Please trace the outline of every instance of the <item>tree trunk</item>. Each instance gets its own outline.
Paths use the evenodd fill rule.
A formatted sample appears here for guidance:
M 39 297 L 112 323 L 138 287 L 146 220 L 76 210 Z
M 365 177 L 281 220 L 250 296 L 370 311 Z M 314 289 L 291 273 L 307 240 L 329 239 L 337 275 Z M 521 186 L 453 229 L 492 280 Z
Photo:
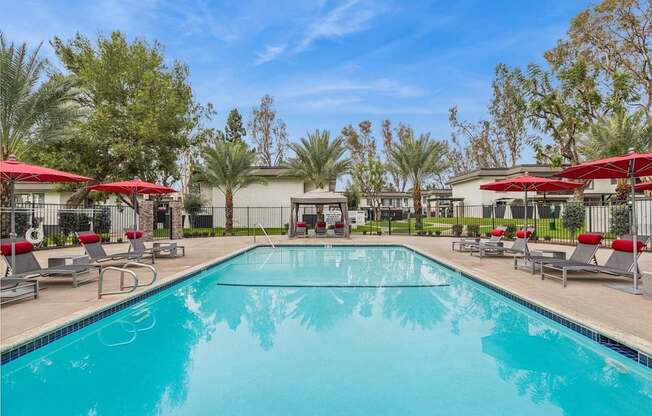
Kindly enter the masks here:
M 324 206 L 322 205 L 316 205 L 316 213 L 317 221 L 323 221 L 323 210 Z
M 423 230 L 422 217 L 422 208 L 421 193 L 421 189 L 418 183 L 414 183 L 412 191 L 412 195 L 413 203 L 415 211 L 415 226 L 416 230 Z
M 6 207 L 10 206 L 11 202 L 10 197 L 10 187 L 8 182 L 2 181 L 4 182 L 0 182 L 0 207 Z M 8 147 L 3 144 L 2 149 L 1 160 L 4 161 L 8 159 L 10 155 Z
M 225 233 L 233 236 L 233 193 L 230 189 L 225 192 Z

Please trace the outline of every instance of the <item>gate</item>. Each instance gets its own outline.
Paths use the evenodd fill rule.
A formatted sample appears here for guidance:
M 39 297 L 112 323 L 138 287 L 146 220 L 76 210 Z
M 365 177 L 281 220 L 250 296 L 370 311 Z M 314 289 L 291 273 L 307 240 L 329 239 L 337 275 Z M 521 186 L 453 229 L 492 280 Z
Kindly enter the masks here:
M 171 209 L 167 203 L 163 202 L 154 202 L 153 207 L 153 239 L 171 239 L 172 235 Z

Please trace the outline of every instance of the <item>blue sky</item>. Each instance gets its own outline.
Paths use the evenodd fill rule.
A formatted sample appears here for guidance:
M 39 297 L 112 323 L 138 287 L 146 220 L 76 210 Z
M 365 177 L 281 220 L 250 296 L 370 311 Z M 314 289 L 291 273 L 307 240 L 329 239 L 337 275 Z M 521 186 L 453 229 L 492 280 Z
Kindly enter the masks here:
M 230 108 L 237 107 L 246 118 L 261 96 L 268 93 L 275 97 L 279 116 L 286 120 L 292 141 L 317 128 L 327 129 L 336 134 L 347 124 L 370 119 L 378 129 L 382 120 L 388 118 L 395 124 L 401 121 L 412 125 L 417 132 L 431 132 L 434 138 L 446 139 L 451 135 L 446 112 L 451 105 L 458 105 L 461 119 L 475 120 L 485 116 L 495 64 L 500 62 L 519 66 L 542 61 L 542 54 L 564 35 L 572 17 L 592 3 L 585 1 L 556 0 L 522 1 L 375 1 L 355 0 L 333 1 L 155 1 L 1 1 L 0 28 L 10 40 L 35 45 L 43 41 L 45 56 L 54 57 L 48 42 L 54 35 L 69 39 L 78 31 L 90 37 L 120 29 L 130 36 L 162 41 L 168 59 L 178 59 L 189 64 L 194 92 L 200 102 L 212 101 L 219 113 L 213 125 L 221 127 Z

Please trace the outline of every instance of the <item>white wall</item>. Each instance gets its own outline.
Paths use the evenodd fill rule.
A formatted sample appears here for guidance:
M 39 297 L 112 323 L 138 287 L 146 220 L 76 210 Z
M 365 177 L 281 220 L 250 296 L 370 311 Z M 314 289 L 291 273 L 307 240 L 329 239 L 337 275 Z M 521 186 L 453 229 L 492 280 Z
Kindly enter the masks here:
M 290 197 L 304 193 L 304 184 L 303 180 L 295 178 L 271 178 L 264 184 L 253 184 L 238 191 L 234 196 L 234 207 L 290 207 Z M 224 194 L 217 188 L 212 188 L 209 198 L 208 205 L 216 207 L 225 207 L 225 202 Z

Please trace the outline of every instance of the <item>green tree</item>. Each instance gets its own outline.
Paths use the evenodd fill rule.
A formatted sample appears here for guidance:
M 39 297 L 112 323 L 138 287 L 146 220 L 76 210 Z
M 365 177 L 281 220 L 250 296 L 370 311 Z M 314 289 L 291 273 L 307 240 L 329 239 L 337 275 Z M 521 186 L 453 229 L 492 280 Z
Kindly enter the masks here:
M 412 185 L 412 198 L 415 211 L 416 227 L 419 231 L 423 229 L 422 218 L 422 197 L 421 192 L 422 186 L 428 178 L 432 177 L 442 172 L 448 167 L 446 162 L 447 158 L 447 146 L 445 142 L 438 141 L 430 138 L 430 134 L 422 134 L 417 138 L 411 135 L 393 146 L 389 154 L 391 160 L 410 181 Z
M 495 131 L 505 149 L 506 157 L 506 164 L 512 167 L 516 165 L 525 144 L 535 139 L 528 134 L 527 117 L 527 102 L 523 89 L 521 69 L 515 68 L 510 70 L 505 64 L 500 64 L 496 67 L 494 80 L 491 85 L 493 93 L 491 102 L 489 106 L 489 111 Z
M 8 42 L 2 32 L 0 32 L 0 154 L 1 160 L 6 160 L 10 154 L 14 154 L 20 159 L 31 159 L 31 155 L 38 150 L 36 143 L 56 141 L 66 136 L 66 127 L 80 116 L 77 100 L 78 97 L 74 77 L 65 77 L 57 74 L 47 77 L 47 72 L 51 70 L 46 60 L 39 56 L 40 46 L 30 52 L 25 44 L 18 46 Z M 0 190 L 2 206 L 9 204 L 9 192 L 4 181 Z
M 330 134 L 328 130 L 317 130 L 313 133 L 308 133 L 307 138 L 301 138 L 300 143 L 290 143 L 290 148 L 294 153 L 294 157 L 291 157 L 286 164 L 289 169 L 287 175 L 298 176 L 303 178 L 316 188 L 321 189 L 328 189 L 330 184 L 336 181 L 338 177 L 347 172 L 350 167 L 350 160 L 344 156 L 346 151 L 342 138 L 330 139 Z
M 585 9 L 573 18 L 568 34 L 568 38 L 560 41 L 547 57 L 563 57 L 569 53 L 580 55 L 598 69 L 602 75 L 601 82 L 608 85 L 607 89 L 618 90 L 622 88 L 608 84 L 632 83 L 628 101 L 638 110 L 643 110 L 645 121 L 650 121 L 652 106 L 652 54 L 650 50 L 650 40 L 652 36 L 652 11 L 651 2 L 644 0 L 603 0 L 593 7 Z
M 251 117 L 249 123 L 249 133 L 256 151 L 257 159 L 257 163 L 266 166 L 277 166 L 284 164 L 286 150 L 288 143 L 288 138 L 287 127 L 285 123 L 282 119 L 276 117 L 276 111 L 273 97 L 269 95 L 265 95 L 261 99 L 259 106 L 252 109 Z
M 347 181 L 347 185 L 344 192 L 344 195 L 347 199 L 347 204 L 350 209 L 358 209 L 361 198 L 360 190 L 350 181 Z
M 230 142 L 235 141 L 243 141 L 246 135 L 246 131 L 242 121 L 242 117 L 237 109 L 232 109 L 229 113 L 226 123 L 224 135 L 225 140 Z
M 603 118 L 590 127 L 589 134 L 580 142 L 579 151 L 586 160 L 593 160 L 626 154 L 630 147 L 640 152 L 646 152 L 652 150 L 652 125 L 645 122 L 644 111 L 628 114 L 622 109 L 609 117 Z M 626 179 L 618 179 L 616 194 L 616 200 L 627 200 L 630 191 L 630 187 Z
M 343 128 L 341 134 L 351 155 L 352 163 L 352 177 L 355 185 L 365 197 L 373 209 L 376 216 L 378 217 L 381 203 L 380 194 L 386 185 L 385 178 L 387 170 L 386 166 L 379 161 L 375 139 L 372 130 L 372 123 L 366 120 L 359 123 L 357 129 L 350 125 Z
M 258 176 L 251 175 L 256 155 L 254 151 L 249 149 L 243 142 L 236 141 L 232 142 L 218 141 L 212 146 L 206 148 L 204 155 L 204 162 L 199 175 L 198 181 L 218 188 L 225 195 L 225 232 L 233 235 L 233 196 L 241 189 L 255 183 L 265 183 L 264 179 Z
M 44 142 L 42 159 L 101 181 L 129 178 L 136 176 L 148 181 L 169 182 L 179 179 L 178 158 L 190 145 L 188 134 L 193 122 L 193 104 L 191 88 L 188 82 L 188 67 L 178 62 L 166 65 L 161 45 L 156 42 L 152 45 L 139 38 L 130 43 L 121 32 L 113 32 L 108 38 L 100 36 L 95 45 L 88 39 L 79 34 L 68 42 L 56 37 L 52 43 L 56 53 L 65 68 L 78 79 L 82 97 L 80 101 L 89 114 L 75 125 L 74 133 L 60 140 Z M 73 195 L 70 202 L 74 204 L 82 202 L 88 193 L 83 189 Z
M 591 126 L 587 136 L 582 139 L 579 146 L 579 150 L 583 157 L 588 160 L 592 160 L 625 154 L 627 153 L 628 149 L 633 148 L 640 152 L 652 151 L 652 124 L 646 123 L 644 112 L 641 111 L 629 114 L 624 111 L 619 111 L 608 117 L 602 118 L 598 122 Z

